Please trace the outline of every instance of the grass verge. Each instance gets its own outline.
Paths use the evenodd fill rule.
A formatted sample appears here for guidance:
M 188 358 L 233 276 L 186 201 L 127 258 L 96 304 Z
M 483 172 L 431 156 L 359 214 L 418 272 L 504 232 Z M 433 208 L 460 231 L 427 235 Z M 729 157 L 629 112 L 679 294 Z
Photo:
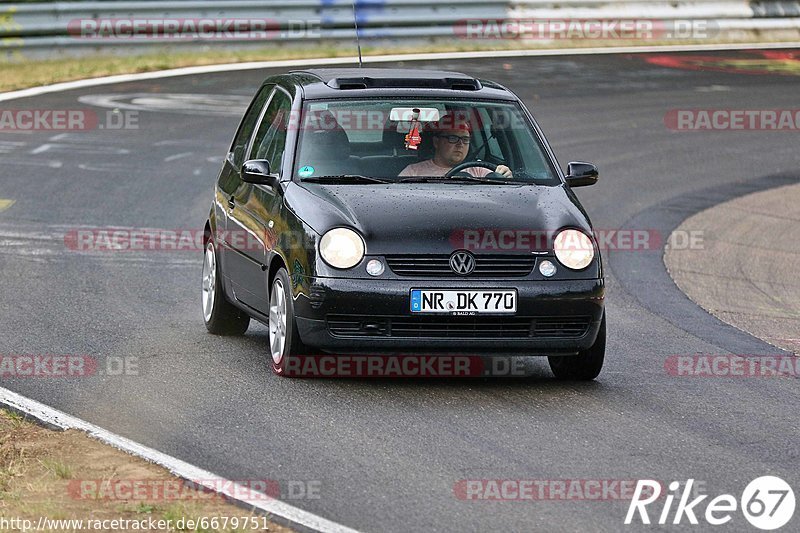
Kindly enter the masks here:
M 67 81 L 112 75 L 145 72 L 191 66 L 257 61 L 331 57 L 355 57 L 355 51 L 347 47 L 330 45 L 326 46 L 292 47 L 277 47 L 268 49 L 181 51 L 177 52 L 163 51 L 138 55 L 95 55 L 75 58 L 67 57 L 44 60 L 25 60 L 21 57 L 12 56 L 10 60 L 0 60 L 0 92 L 8 91 Z M 547 43 L 513 42 L 496 42 L 486 45 L 447 43 L 399 47 L 363 47 L 364 56 L 373 55 L 434 52 L 498 51 L 537 48 L 568 48 L 639 45 L 694 44 L 715 44 L 708 41 L 655 42 L 621 41 L 595 41 L 578 40 Z
M 166 529 L 136 528 L 140 531 L 182 531 L 215 532 L 262 531 L 264 524 L 261 517 L 234 505 L 214 494 L 193 490 L 162 468 L 103 444 L 78 431 L 52 431 L 26 421 L 16 413 L 0 410 L 0 520 L 25 519 L 38 526 L 41 516 L 53 520 L 80 520 L 89 521 L 134 520 L 140 523 L 147 521 L 172 520 L 173 527 Z M 247 521 L 248 527 L 223 527 L 223 517 L 229 517 L 229 526 L 236 516 L 241 524 Z M 286 533 L 292 530 L 267 522 L 268 531 Z M 64 525 L 51 527 L 44 530 L 55 531 L 71 531 L 79 528 Z M 127 490 L 132 485 L 149 488 L 145 490 Z M 190 529 L 188 520 L 198 522 Z M 208 519 L 204 528 L 200 518 Z M 118 530 L 107 522 L 111 531 Z M 179 486 L 184 487 L 177 491 L 171 490 Z

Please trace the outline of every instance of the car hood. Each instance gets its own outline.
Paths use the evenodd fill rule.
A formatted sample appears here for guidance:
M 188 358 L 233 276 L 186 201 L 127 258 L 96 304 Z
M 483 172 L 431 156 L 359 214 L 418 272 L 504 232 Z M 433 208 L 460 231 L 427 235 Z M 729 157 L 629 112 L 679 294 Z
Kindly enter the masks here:
M 358 230 L 366 241 L 368 254 L 448 253 L 464 248 L 476 251 L 512 253 L 533 250 L 547 250 L 546 240 L 540 237 L 568 226 L 591 232 L 590 223 L 577 200 L 564 186 L 539 186 L 439 184 L 333 185 L 290 183 L 285 192 L 286 205 L 302 220 L 320 235 L 334 227 L 345 226 Z

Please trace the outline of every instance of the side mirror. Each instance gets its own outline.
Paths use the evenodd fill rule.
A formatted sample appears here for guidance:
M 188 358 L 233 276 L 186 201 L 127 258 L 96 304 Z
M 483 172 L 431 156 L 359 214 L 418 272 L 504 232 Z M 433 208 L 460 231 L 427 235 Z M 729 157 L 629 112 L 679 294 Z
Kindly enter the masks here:
M 242 167 L 242 180 L 248 183 L 266 185 L 277 187 L 279 184 L 278 176 L 271 173 L 269 161 L 265 160 L 247 160 Z
M 576 187 L 594 185 L 599 180 L 599 173 L 598 169 L 594 164 L 583 162 L 570 162 L 568 165 L 567 175 L 565 178 L 569 187 Z

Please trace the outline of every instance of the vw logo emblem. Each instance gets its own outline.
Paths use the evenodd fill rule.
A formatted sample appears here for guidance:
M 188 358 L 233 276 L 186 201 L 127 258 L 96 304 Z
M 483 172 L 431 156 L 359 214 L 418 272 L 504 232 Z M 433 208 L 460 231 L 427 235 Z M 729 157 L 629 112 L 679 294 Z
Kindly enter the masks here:
M 467 275 L 472 273 L 475 268 L 475 257 L 470 252 L 464 251 L 457 251 L 451 255 L 449 262 L 451 269 L 456 273 L 462 275 Z

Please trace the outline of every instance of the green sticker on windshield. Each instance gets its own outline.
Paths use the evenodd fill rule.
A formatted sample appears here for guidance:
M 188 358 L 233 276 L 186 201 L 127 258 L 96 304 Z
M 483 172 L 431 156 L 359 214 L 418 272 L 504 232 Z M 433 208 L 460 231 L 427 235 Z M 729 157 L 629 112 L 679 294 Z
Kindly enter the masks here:
M 311 176 L 314 174 L 315 170 L 313 166 L 309 166 L 307 165 L 299 169 L 298 174 L 301 178 L 306 178 Z

